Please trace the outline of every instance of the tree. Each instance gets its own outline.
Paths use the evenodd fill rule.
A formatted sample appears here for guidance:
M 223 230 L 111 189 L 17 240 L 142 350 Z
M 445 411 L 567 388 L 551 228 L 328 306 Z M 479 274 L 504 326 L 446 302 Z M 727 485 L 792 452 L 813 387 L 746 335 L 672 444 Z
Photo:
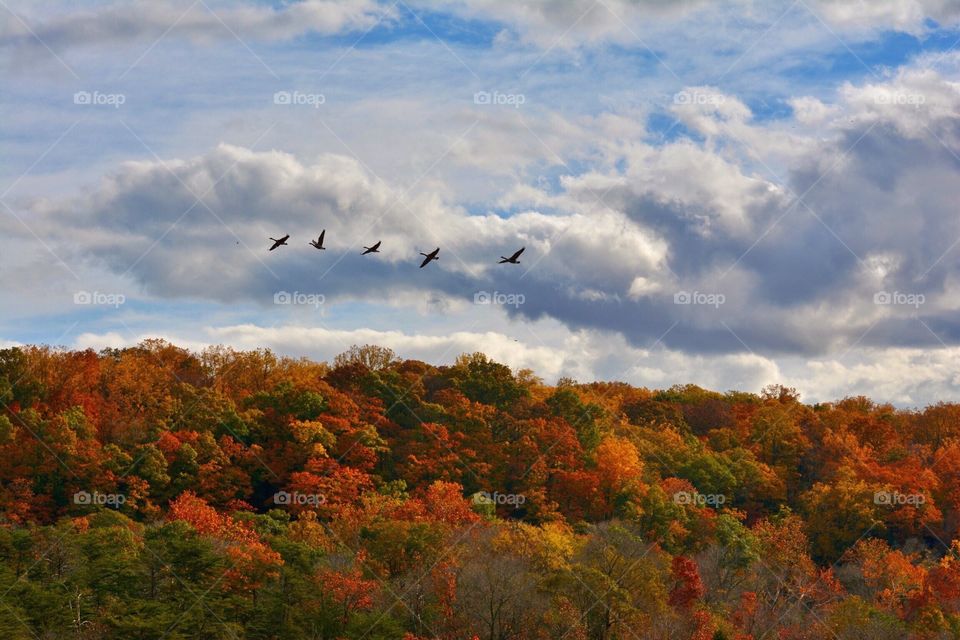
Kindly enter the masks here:
M 702 597 L 705 593 L 696 562 L 681 556 L 675 556 L 671 562 L 671 577 L 674 583 L 668 597 L 668 603 L 672 606 L 682 609 L 689 609 L 695 601 Z
M 185 492 L 170 504 L 169 514 L 172 519 L 185 521 L 201 534 L 226 542 L 225 553 L 229 568 L 225 573 L 225 583 L 236 591 L 248 594 L 255 600 L 258 591 L 265 582 L 276 577 L 283 562 L 281 556 L 264 543 L 256 532 L 248 525 L 229 516 L 220 514 L 206 503 L 191 492 Z
M 44 390 L 38 380 L 32 375 L 27 352 L 18 347 L 0 349 L 0 403 L 4 406 L 10 405 L 14 410 L 29 407 L 42 396 Z
M 582 613 L 591 638 L 602 640 L 629 636 L 628 630 L 643 628 L 665 611 L 668 594 L 664 580 L 665 568 L 660 565 L 657 552 L 638 535 L 623 523 L 613 522 L 592 528 L 588 539 L 581 552 L 575 556 L 566 580 L 568 595 Z
M 927 407 L 917 419 L 917 441 L 929 444 L 935 449 L 943 445 L 946 439 L 960 437 L 960 405 L 953 403 L 946 403 L 940 402 L 933 406 Z
M 642 485 L 641 476 L 644 469 L 636 448 L 629 440 L 613 436 L 607 436 L 597 447 L 595 456 L 597 468 L 596 472 L 599 480 L 599 487 L 605 500 L 607 515 L 612 515 L 613 509 L 622 494 L 640 492 Z
M 472 401 L 496 406 L 501 409 L 506 409 L 528 393 L 527 389 L 519 384 L 508 367 L 490 360 L 487 356 L 481 353 L 476 353 L 469 355 L 464 354 L 458 357 L 451 373 L 459 390 Z
M 854 640 L 897 640 L 910 636 L 907 628 L 894 616 L 877 610 L 858 597 L 852 596 L 839 603 L 832 609 L 824 622 L 830 633 L 839 638 Z
M 388 368 L 397 362 L 396 355 L 391 349 L 373 345 L 365 345 L 361 346 L 353 345 L 346 351 L 334 357 L 334 366 L 338 368 L 354 365 L 361 365 L 369 371 L 380 371 Z
M 377 581 L 364 578 L 360 566 L 363 562 L 363 553 L 352 564 L 353 566 L 338 568 L 331 566 L 321 568 L 316 574 L 315 581 L 319 597 L 322 618 L 330 623 L 332 628 L 326 631 L 322 637 L 335 637 L 347 627 L 352 616 L 359 611 L 368 610 L 373 606 L 374 598 L 380 589 Z
M 806 406 L 787 388 L 721 394 L 685 384 L 656 392 L 619 383 L 560 382 L 554 388 L 476 353 L 447 368 L 397 359 L 388 350 L 355 346 L 334 367 L 259 351 L 211 348 L 198 355 L 158 340 L 131 348 L 76 352 L 39 346 L 0 350 L 0 580 L 0 636 L 89 640 L 185 638 L 522 639 L 610 640 L 627 637 L 711 639 L 960 638 L 960 433 L 953 403 L 906 411 L 862 397 Z M 522 503 L 474 504 L 479 491 L 524 498 Z
M 471 546 L 472 551 L 460 568 L 456 576 L 457 599 L 454 605 L 454 616 L 462 621 L 468 634 L 474 634 L 484 640 L 507 640 L 533 637 L 546 611 L 547 602 L 539 591 L 537 575 L 527 559 L 497 545 L 493 532 L 485 531 L 475 538 Z
M 601 438 L 598 421 L 603 415 L 603 409 L 595 404 L 584 404 L 572 387 L 558 387 L 556 391 L 546 400 L 546 404 L 554 415 L 562 418 L 573 427 L 584 450 L 591 451 L 597 446 Z
M 807 527 L 815 556 L 829 562 L 835 561 L 854 543 L 862 537 L 873 532 L 878 533 L 884 529 L 876 498 L 879 487 L 857 479 L 850 469 L 844 468 L 834 483 L 816 483 L 803 497 L 808 516 Z
M 742 515 L 734 512 L 720 513 L 715 522 L 715 538 L 697 557 L 706 588 L 706 598 L 708 602 L 726 603 L 738 600 L 741 596 L 739 589 L 748 582 L 755 569 L 755 564 L 761 560 L 761 551 L 759 539 L 741 521 Z

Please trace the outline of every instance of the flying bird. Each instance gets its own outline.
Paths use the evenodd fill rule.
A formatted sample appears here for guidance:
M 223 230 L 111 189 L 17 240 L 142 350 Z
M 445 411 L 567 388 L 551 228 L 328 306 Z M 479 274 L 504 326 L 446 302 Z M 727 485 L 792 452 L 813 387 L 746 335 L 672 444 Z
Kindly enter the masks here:
M 382 241 L 379 241 L 370 247 L 362 247 L 366 250 L 360 255 L 366 255 L 370 253 L 378 253 Z
M 438 254 L 440 250 L 438 246 L 435 250 L 428 254 L 422 252 L 419 254 L 425 256 L 424 260 L 420 266 L 421 269 L 434 260 L 438 260 L 439 258 Z
M 274 242 L 274 243 L 269 250 L 270 252 L 281 246 L 287 245 L 287 241 L 291 236 L 288 234 L 279 239 L 272 238 L 268 238 Z
M 317 240 L 311 240 L 309 244 L 318 250 L 325 250 L 325 247 L 323 245 L 325 234 L 325 228 L 319 236 Z
M 521 249 L 517 251 L 509 258 L 502 256 L 498 264 L 510 263 L 511 264 L 519 264 L 518 258 L 524 251 L 526 247 L 522 247 Z

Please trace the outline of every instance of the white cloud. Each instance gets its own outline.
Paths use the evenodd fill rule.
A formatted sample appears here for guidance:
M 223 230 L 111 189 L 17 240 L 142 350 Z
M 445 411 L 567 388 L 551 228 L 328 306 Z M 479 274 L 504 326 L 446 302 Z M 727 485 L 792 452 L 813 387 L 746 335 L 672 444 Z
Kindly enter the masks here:
M 892 124 L 901 135 L 916 139 L 929 138 L 932 129 L 941 131 L 943 123 L 951 124 L 956 121 L 960 92 L 960 83 L 949 80 L 936 70 L 920 66 L 901 69 L 893 77 L 859 85 L 845 82 L 840 92 L 848 111 L 856 121 L 867 124 Z
M 854 349 L 839 359 L 828 358 L 812 360 L 789 358 L 779 362 L 756 354 L 696 355 L 660 348 L 649 350 L 634 348 L 615 335 L 587 331 L 571 332 L 548 323 L 536 325 L 537 334 L 521 332 L 520 339 L 499 331 L 456 331 L 438 336 L 366 329 L 342 330 L 290 325 L 267 327 L 251 324 L 210 327 L 182 334 L 163 332 L 83 334 L 71 346 L 80 349 L 120 348 L 134 345 L 144 339 L 159 337 L 196 351 L 213 344 L 226 344 L 239 349 L 269 348 L 286 355 L 328 361 L 354 344 L 375 344 L 391 348 L 402 357 L 438 364 L 451 364 L 460 353 L 483 352 L 516 370 L 527 367 L 551 383 L 565 375 L 582 380 L 615 380 L 652 388 L 664 388 L 677 384 L 693 383 L 709 389 L 758 392 L 767 384 L 781 384 L 797 388 L 806 402 L 827 402 L 861 394 L 909 408 L 960 396 L 960 349 Z
M 652 19 L 669 20 L 678 19 L 705 5 L 705 0 L 606 0 L 600 3 L 593 0 L 568 0 L 561 2 L 503 2 L 499 0 L 443 0 L 439 3 L 415 2 L 416 6 L 435 8 L 439 5 L 466 17 L 499 20 L 516 30 L 522 40 L 544 48 L 570 48 L 581 44 L 612 40 L 619 42 L 632 41 L 636 37 L 632 32 L 639 22 Z M 501 42 L 506 39 L 507 35 L 500 35 Z
M 960 4 L 954 0 L 814 0 L 812 7 L 823 14 L 824 19 L 840 28 L 889 28 L 912 33 L 922 33 L 925 29 L 925 21 L 929 18 L 945 25 L 956 24 L 960 16 Z
M 431 295 L 446 309 L 484 289 L 522 293 L 528 301 L 515 312 L 521 316 L 554 318 L 574 329 L 620 332 L 633 345 L 647 344 L 675 320 L 681 326 L 664 341 L 671 349 L 722 353 L 739 352 L 824 354 L 852 343 L 876 323 L 867 344 L 933 344 L 930 336 L 909 325 L 909 312 L 920 312 L 928 322 L 948 322 L 944 279 L 960 270 L 960 259 L 948 250 L 960 231 L 955 215 L 955 160 L 942 145 L 955 139 L 960 87 L 934 71 L 905 70 L 885 81 L 843 86 L 830 106 L 799 98 L 831 135 L 798 131 L 789 144 L 779 123 L 754 122 L 748 107 L 731 95 L 710 104 L 697 100 L 677 104 L 688 127 L 705 135 L 702 144 L 686 139 L 654 146 L 637 130 L 609 118 L 592 118 L 557 130 L 573 132 L 577 141 L 598 135 L 592 145 L 567 144 L 565 163 L 586 163 L 587 170 L 559 178 L 560 191 L 518 186 L 500 201 L 517 210 L 527 198 L 537 204 L 509 215 L 467 213 L 446 189 L 420 188 L 412 192 L 381 180 L 355 159 L 326 152 L 308 162 L 280 151 L 258 152 L 228 144 L 189 159 L 127 162 L 84 195 L 32 202 L 24 215 L 67 261 L 94 262 L 116 275 L 126 274 L 138 291 L 161 298 L 271 304 L 275 291 L 320 291 L 334 304 L 353 299 L 394 306 Z M 923 309 L 873 304 L 879 290 L 924 295 Z M 681 290 L 725 297 L 720 304 L 677 305 L 672 296 Z M 418 271 L 418 252 L 441 247 L 441 263 Z M 325 227 L 330 251 L 317 255 L 304 243 Z M 526 245 L 520 268 L 495 265 L 496 258 Z M 266 237 L 293 234 L 293 246 L 267 254 Z M 471 141 L 480 148 L 503 131 L 478 127 Z M 878 96 L 904 95 L 925 95 L 924 103 L 907 106 Z M 360 260 L 359 246 L 384 241 L 382 255 Z M 534 156 L 523 155 L 503 161 L 521 176 Z M 750 159 L 778 157 L 784 176 L 765 175 L 768 164 Z M 690 87 L 687 91 L 718 97 L 710 87 Z M 457 167 L 475 160 L 452 154 Z M 795 205 L 792 194 L 804 194 L 804 205 Z M 556 114 L 545 122 L 569 122 Z M 914 216 L 902 212 L 923 203 Z M 605 129 L 617 142 L 598 137 Z M 195 196 L 209 191 L 195 207 Z
M 16 207 L 31 232 L 0 210 L 4 263 L 0 269 L 0 302 L 19 325 L 41 316 L 85 317 L 77 346 L 125 344 L 158 333 L 187 346 L 223 341 L 327 358 L 354 342 L 378 342 L 427 361 L 447 360 L 460 351 L 483 350 L 515 367 L 528 366 L 545 376 L 614 377 L 652 386 L 692 381 L 711 387 L 756 389 L 769 382 L 791 382 L 811 398 L 830 399 L 854 389 L 907 403 L 926 398 L 958 396 L 949 356 L 960 337 L 956 315 L 960 262 L 956 152 L 960 149 L 958 55 L 920 57 L 903 68 L 829 85 L 794 71 L 841 44 L 799 5 L 763 41 L 755 41 L 787 5 L 608 0 L 612 12 L 587 0 L 564 3 L 481 2 L 436 4 L 460 15 L 503 20 L 507 27 L 494 48 L 450 45 L 481 78 L 476 80 L 433 36 L 351 51 L 336 72 L 319 81 L 311 43 L 257 49 L 285 75 L 283 88 L 331 90 L 323 111 L 275 108 L 268 100 L 276 88 L 231 75 L 219 110 L 218 68 L 206 69 L 204 94 L 195 103 L 171 107 L 164 103 L 119 114 L 168 160 L 160 163 L 137 147 L 111 113 L 87 112 L 100 128 L 78 127 L 75 137 L 89 148 L 79 160 L 58 148 L 18 185 Z M 113 3 L 57 13 L 14 5 L 58 49 L 94 43 L 148 45 L 188 6 L 164 1 L 143 7 Z M 272 41 L 369 28 L 388 4 L 353 0 L 265 5 L 211 5 L 230 27 L 253 40 Z M 949 21 L 954 2 L 876 3 L 858 14 L 853 1 L 811 3 L 844 38 L 886 25 L 919 33 L 922 15 Z M 77 289 L 124 292 L 133 303 L 121 316 L 137 335 L 72 307 L 69 295 Z M 234 42 L 228 30 L 198 4 L 170 36 L 205 43 Z M 294 326 L 305 314 L 271 305 L 279 290 L 323 293 L 329 302 L 315 318 L 334 327 Z M 194 302 L 223 315 L 198 334 L 163 324 L 163 310 Z M 114 164 L 99 183 L 68 190 L 85 165 L 132 152 L 150 159 Z M 479 313 L 471 300 L 477 290 L 524 294 L 525 305 Z M 472 104 L 475 89 L 526 92 L 522 109 Z M 877 305 L 873 294 L 883 291 L 925 295 L 923 306 Z M 717 306 L 674 304 L 678 291 L 726 296 Z M 0 43 L 37 47 L 13 22 Z M 292 246 L 267 254 L 266 237 L 292 233 Z M 638 43 L 652 33 L 651 47 L 679 72 L 676 78 Z M 438 247 L 442 260 L 421 271 L 417 253 Z M 46 149 L 34 128 L 24 169 Z M 494 263 L 521 246 L 528 247 L 518 268 Z M 326 227 L 328 252 L 314 252 L 305 243 Z M 360 259 L 359 246 L 383 239 L 383 254 Z M 279 135 L 263 138 L 257 151 L 244 147 L 274 121 Z M 727 33 L 712 20 L 727 7 L 737 19 Z M 777 116 L 753 112 L 759 97 L 776 102 Z M 656 139 L 665 126 L 649 116 L 676 118 L 672 136 Z M 339 45 L 316 49 L 332 63 L 344 50 Z M 625 44 L 617 58 L 599 49 L 609 41 Z M 111 153 L 90 152 L 89 140 L 103 141 Z M 35 107 L 36 95 L 23 94 L 15 104 Z M 31 233 L 67 263 L 72 276 Z M 162 72 L 165 51 L 151 53 Z M 424 59 L 443 71 L 424 73 Z
M 834 105 L 829 105 L 814 97 L 808 96 L 795 98 L 790 100 L 789 103 L 793 110 L 795 120 L 800 124 L 806 127 L 820 127 L 826 123 L 832 121 L 840 115 L 841 107 Z
M 954 0 L 809 0 L 808 4 L 784 2 L 757 3 L 749 0 L 723 0 L 712 3 L 701 0 L 568 0 L 561 2 L 539 2 L 515 3 L 496 0 L 443 0 L 442 6 L 465 17 L 496 20 L 505 24 L 523 41 L 544 49 L 566 49 L 612 42 L 621 44 L 646 45 L 655 37 L 656 31 L 666 31 L 678 25 L 688 32 L 699 29 L 698 22 L 709 24 L 710 30 L 735 40 L 734 33 L 748 34 L 747 43 L 760 38 L 766 27 L 755 33 L 748 26 L 755 21 L 767 21 L 771 26 L 782 20 L 815 14 L 814 22 L 824 21 L 828 28 L 853 37 L 859 32 L 890 29 L 917 34 L 927 31 L 925 22 L 931 19 L 948 26 L 960 21 L 960 4 Z M 497 44 L 510 45 L 512 34 L 502 33 L 497 36 Z M 437 3 L 416 2 L 416 6 L 436 8 Z M 789 38 L 789 34 L 778 33 L 779 39 Z
M 0 45 L 14 45 L 39 52 L 46 47 L 59 50 L 82 46 L 114 46 L 137 41 L 148 46 L 161 37 L 184 38 L 196 43 L 234 40 L 238 37 L 252 41 L 267 41 L 291 39 L 311 32 L 327 34 L 370 28 L 383 16 L 396 15 L 373 0 L 303 0 L 284 5 L 276 9 L 260 4 L 193 3 L 182 0 L 152 0 L 148 2 L 99 4 L 87 9 L 32 15 L 37 8 L 27 5 L 22 20 L 7 19 L 0 28 Z
M 529 261 L 539 264 L 538 273 L 551 272 L 563 279 L 599 284 L 624 279 L 623 270 L 654 271 L 666 252 L 662 243 L 617 211 L 607 210 L 586 214 L 548 215 L 532 212 L 507 217 L 468 215 L 430 193 L 408 194 L 379 181 L 351 158 L 326 153 L 310 165 L 281 152 L 257 152 L 223 144 L 210 153 L 185 160 L 128 162 L 103 180 L 99 188 L 86 195 L 59 201 L 37 200 L 31 207 L 31 227 L 57 241 L 59 248 L 82 259 L 92 258 L 119 273 L 130 273 L 150 292 L 166 296 L 198 296 L 227 301 L 259 296 L 281 285 L 280 274 L 294 278 L 293 285 L 304 286 L 303 278 L 316 279 L 316 256 L 304 249 L 307 237 L 326 227 L 329 246 L 336 252 L 359 253 L 361 244 L 384 243 L 376 264 L 406 265 L 421 252 L 441 245 L 442 271 L 478 279 L 494 270 L 493 258 L 508 250 L 530 244 Z M 295 247 L 267 255 L 264 249 L 268 236 L 294 235 Z M 407 288 L 398 273 L 383 273 L 388 282 L 368 295 L 382 301 L 384 289 L 394 277 L 399 289 Z M 561 254 L 590 256 L 591 268 L 585 273 Z M 336 275 L 361 268 L 352 260 L 345 260 Z M 350 290 L 348 278 L 340 288 Z M 218 278 L 205 277 L 214 270 Z

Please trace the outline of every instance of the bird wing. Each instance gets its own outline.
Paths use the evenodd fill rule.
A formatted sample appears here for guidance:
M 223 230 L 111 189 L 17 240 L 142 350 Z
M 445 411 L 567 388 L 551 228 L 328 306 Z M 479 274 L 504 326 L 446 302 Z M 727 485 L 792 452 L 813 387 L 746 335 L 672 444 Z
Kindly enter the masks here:
M 325 234 L 325 228 L 321 233 L 319 237 L 318 244 L 322 246 L 324 240 Z
M 433 257 L 428 255 L 421 264 L 420 267 L 421 268 L 425 267 L 432 259 L 432 258 Z
M 380 246 L 382 241 L 378 241 L 374 246 L 370 248 L 375 249 L 373 250 L 379 249 Z
M 525 248 L 526 247 L 523 247 L 515 253 L 513 255 L 511 258 L 511 261 L 516 259 L 524 252 Z

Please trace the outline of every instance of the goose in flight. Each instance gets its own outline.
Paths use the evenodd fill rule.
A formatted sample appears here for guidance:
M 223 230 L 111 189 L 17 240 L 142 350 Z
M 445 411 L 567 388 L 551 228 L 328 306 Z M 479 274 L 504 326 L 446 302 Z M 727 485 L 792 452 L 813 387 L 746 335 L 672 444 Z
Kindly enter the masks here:
M 311 240 L 309 244 L 318 250 L 324 250 L 326 249 L 323 245 L 325 234 L 325 228 L 319 236 L 317 240 Z
M 272 251 L 281 246 L 287 245 L 287 241 L 291 236 L 288 234 L 279 239 L 272 238 L 268 238 L 274 243 L 268 251 Z
M 360 255 L 366 255 L 370 253 L 378 253 L 382 241 L 379 241 L 370 247 L 362 247 L 366 250 Z
M 420 266 L 421 269 L 434 260 L 438 260 L 439 258 L 438 254 L 440 250 L 438 246 L 435 250 L 428 254 L 422 252 L 419 254 L 426 257 Z
M 511 264 L 520 264 L 518 259 L 525 249 L 524 247 L 514 253 L 510 258 L 502 256 L 498 264 L 510 263 Z

